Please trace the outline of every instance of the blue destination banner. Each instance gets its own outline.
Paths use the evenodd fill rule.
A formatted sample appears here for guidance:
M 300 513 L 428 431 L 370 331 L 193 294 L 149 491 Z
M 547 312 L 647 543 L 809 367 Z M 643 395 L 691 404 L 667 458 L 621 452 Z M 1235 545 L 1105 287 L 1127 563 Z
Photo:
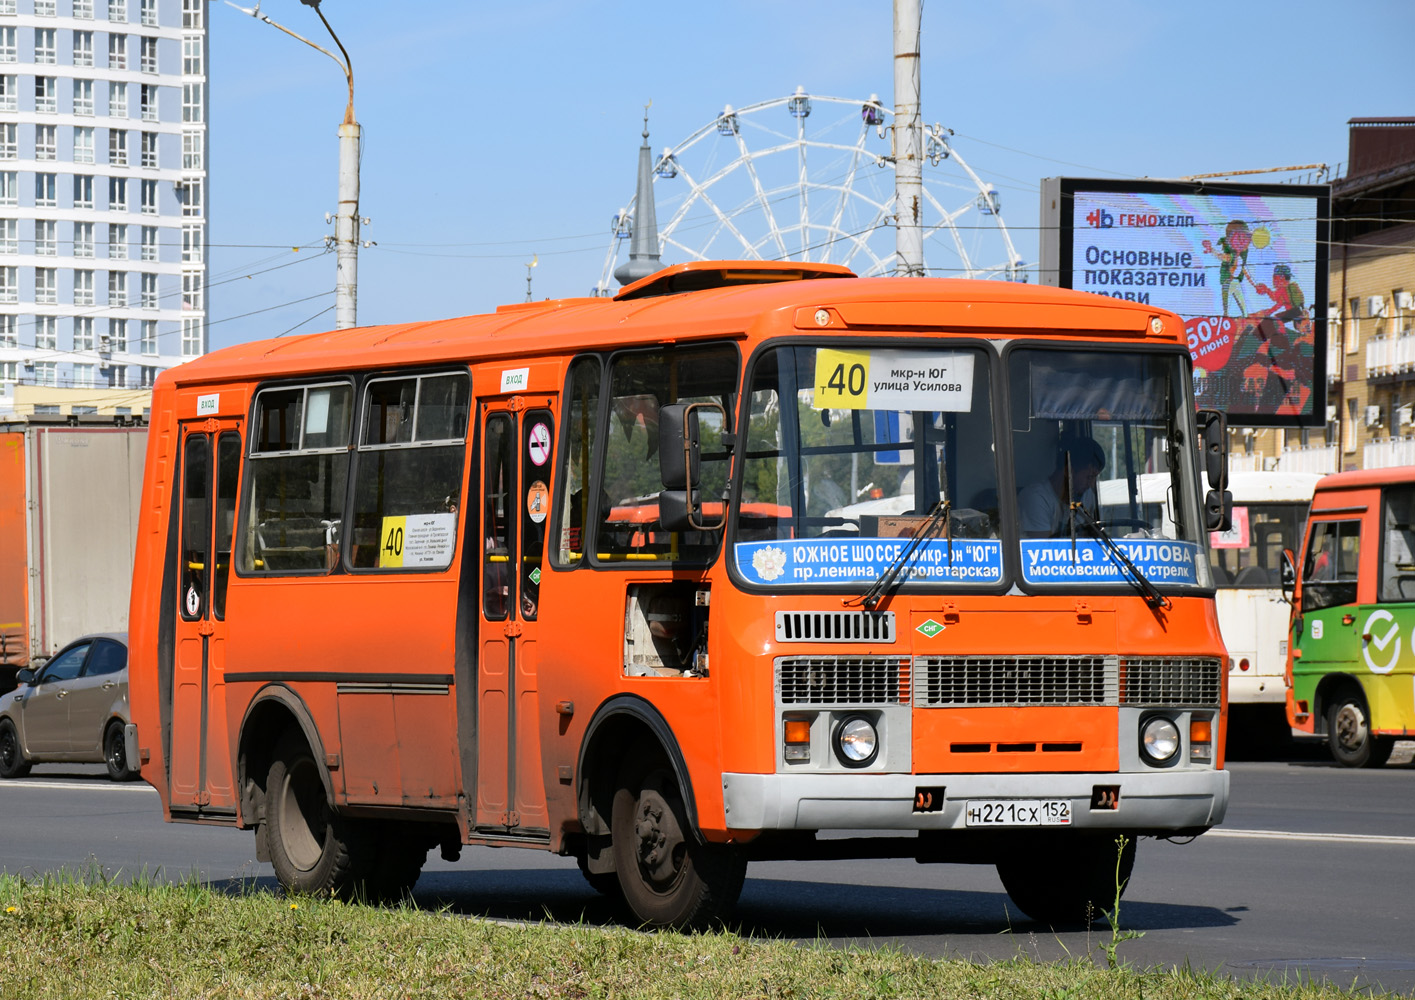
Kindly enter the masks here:
M 1020 541 L 1023 578 L 1030 583 L 1121 583 L 1131 578 L 1103 543 L 1095 539 L 1077 539 L 1074 555 L 1070 538 L 1032 539 Z M 1196 561 L 1201 551 L 1196 543 L 1166 539 L 1116 539 L 1115 544 L 1147 579 L 1154 584 L 1193 584 L 1197 582 Z
M 739 570 L 748 582 L 763 585 L 837 582 L 872 583 L 906 550 L 909 539 L 849 538 L 822 538 L 739 543 L 734 547 Z M 951 560 L 947 541 L 935 538 L 920 544 L 899 575 L 900 582 L 996 583 L 1002 580 L 1002 542 L 995 539 L 953 540 Z

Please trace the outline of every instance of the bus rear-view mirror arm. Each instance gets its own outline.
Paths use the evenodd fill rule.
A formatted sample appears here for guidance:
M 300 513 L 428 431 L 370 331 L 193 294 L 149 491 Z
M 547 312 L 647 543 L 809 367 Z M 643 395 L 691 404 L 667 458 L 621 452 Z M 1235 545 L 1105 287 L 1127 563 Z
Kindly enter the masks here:
M 1285 548 L 1282 552 L 1281 567 L 1281 590 L 1284 600 L 1291 605 L 1295 601 L 1296 583 L 1296 558 L 1293 550 Z
M 659 515 L 662 526 L 669 531 L 698 530 L 719 530 L 725 525 L 725 513 L 710 523 L 703 518 L 700 486 L 700 435 L 699 410 L 719 413 L 724 429 L 727 421 L 726 411 L 720 404 L 711 402 L 677 403 L 663 406 L 659 413 L 660 474 L 664 488 L 659 497 Z M 728 435 L 724 432 L 724 444 L 731 444 Z

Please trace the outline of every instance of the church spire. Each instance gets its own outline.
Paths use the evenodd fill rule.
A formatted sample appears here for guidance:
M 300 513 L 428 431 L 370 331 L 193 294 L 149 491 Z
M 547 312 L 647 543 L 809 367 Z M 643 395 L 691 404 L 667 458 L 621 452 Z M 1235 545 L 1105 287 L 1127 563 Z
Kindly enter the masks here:
M 629 260 L 614 271 L 614 277 L 623 285 L 628 285 L 661 270 L 653 186 L 653 156 L 649 145 L 648 112 L 651 102 L 645 106 L 644 118 L 643 141 L 639 151 L 637 181 Z

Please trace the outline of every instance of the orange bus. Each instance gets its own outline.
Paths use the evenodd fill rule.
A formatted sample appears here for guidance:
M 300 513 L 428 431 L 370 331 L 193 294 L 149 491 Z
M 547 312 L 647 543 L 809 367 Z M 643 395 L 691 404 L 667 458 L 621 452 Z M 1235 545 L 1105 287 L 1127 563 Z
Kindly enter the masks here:
M 1039 920 L 1087 920 L 1114 899 L 1118 833 L 1130 836 L 1120 866 L 1128 878 L 1137 836 L 1195 836 L 1223 819 L 1230 787 L 1222 759 L 1226 678 L 1206 542 L 1223 515 L 1222 421 L 1197 422 L 1182 321 L 1149 305 L 1020 284 L 858 278 L 834 265 L 702 262 L 668 268 L 605 298 L 508 305 L 491 315 L 339 331 L 228 347 L 162 374 L 154 390 L 130 621 L 131 756 L 160 795 L 167 820 L 247 828 L 287 889 L 386 899 L 408 891 L 432 847 L 454 860 L 464 844 L 533 847 L 575 857 L 589 882 L 651 926 L 701 927 L 734 905 L 750 859 L 888 857 L 995 865 L 1016 905 Z M 1142 502 L 1140 475 L 1168 474 L 1171 494 L 1160 515 Z M 1094 489 L 1098 475 L 1109 481 L 1103 520 Z

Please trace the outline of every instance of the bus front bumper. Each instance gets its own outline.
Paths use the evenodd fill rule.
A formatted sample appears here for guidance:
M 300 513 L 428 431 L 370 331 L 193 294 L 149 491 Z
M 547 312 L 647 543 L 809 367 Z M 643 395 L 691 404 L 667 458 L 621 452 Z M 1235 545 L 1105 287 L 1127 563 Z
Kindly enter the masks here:
M 1070 804 L 1068 825 L 1073 828 L 1151 833 L 1196 832 L 1222 822 L 1227 807 L 1230 781 L 1227 770 L 1170 770 L 1166 771 L 1058 774 L 845 774 L 841 773 L 781 774 L 724 773 L 723 789 L 727 826 L 739 830 L 821 830 L 825 829 L 930 830 L 978 829 L 967 822 L 968 802 L 1064 800 Z

